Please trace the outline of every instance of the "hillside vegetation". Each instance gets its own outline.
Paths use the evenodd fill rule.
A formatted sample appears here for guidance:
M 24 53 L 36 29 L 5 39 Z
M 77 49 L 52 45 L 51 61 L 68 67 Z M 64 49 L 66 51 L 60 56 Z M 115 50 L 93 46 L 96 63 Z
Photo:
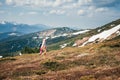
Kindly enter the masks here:
M 86 46 L 82 47 L 67 47 L 63 49 L 57 50 L 48 51 L 46 55 L 39 55 L 38 53 L 34 54 L 25 54 L 21 56 L 11 57 L 4 58 L 0 59 L 0 80 L 119 80 L 120 78 L 120 37 L 117 37 L 117 38 L 107 41 L 101 42 L 103 43 L 90 44 Z

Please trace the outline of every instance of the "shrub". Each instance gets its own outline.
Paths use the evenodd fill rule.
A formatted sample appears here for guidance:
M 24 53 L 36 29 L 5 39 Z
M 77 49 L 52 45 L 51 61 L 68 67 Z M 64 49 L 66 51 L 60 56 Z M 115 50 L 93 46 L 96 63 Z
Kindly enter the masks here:
M 37 70 L 33 72 L 38 75 L 40 75 L 48 73 L 44 70 Z
M 26 47 L 23 48 L 21 52 L 24 53 L 38 53 L 39 51 L 39 49 L 37 48 L 31 48 L 26 46 Z
M 8 58 L 4 58 L 0 59 L 0 62 L 9 61 L 15 61 L 17 59 L 10 57 L 6 57 Z
M 53 71 L 60 70 L 62 70 L 66 68 L 65 65 L 54 61 L 49 61 L 47 62 L 46 62 L 43 64 L 45 68 L 49 69 Z

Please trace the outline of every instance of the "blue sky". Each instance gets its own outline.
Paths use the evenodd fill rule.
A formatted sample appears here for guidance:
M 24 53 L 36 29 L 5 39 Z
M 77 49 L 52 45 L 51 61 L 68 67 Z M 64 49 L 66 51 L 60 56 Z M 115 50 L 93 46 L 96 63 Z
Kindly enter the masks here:
M 54 27 L 60 27 L 67 26 L 79 28 L 93 28 L 101 26 L 107 23 L 120 18 L 120 0 L 0 0 L 0 21 L 10 21 L 19 23 L 36 24 L 43 24 L 48 25 Z

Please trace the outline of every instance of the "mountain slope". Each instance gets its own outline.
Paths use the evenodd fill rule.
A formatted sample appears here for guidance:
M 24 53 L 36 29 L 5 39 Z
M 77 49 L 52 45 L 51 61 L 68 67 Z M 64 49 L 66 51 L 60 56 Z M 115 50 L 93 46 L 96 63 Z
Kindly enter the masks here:
M 27 46 L 30 47 L 38 47 L 43 38 L 46 37 L 47 39 L 47 43 L 48 45 L 59 42 L 59 41 L 63 41 L 68 38 L 69 38 L 68 34 L 69 34 L 76 31 L 77 30 L 73 30 L 69 28 L 65 27 L 61 28 L 55 28 L 47 30 L 37 32 L 21 36 L 16 37 L 9 39 L 5 39 L 2 41 L 0 41 L 0 49 L 1 47 L 0 54 L 3 55 L 4 55 L 10 52 L 15 52 L 20 50 Z M 63 34 L 67 34 L 68 35 L 63 35 Z
M 0 33 L 0 41 L 2 41 L 4 39 L 8 39 L 19 36 L 24 35 L 22 33 L 18 32 L 7 32 L 3 33 Z
M 95 42 L 99 43 L 97 42 L 102 42 L 102 41 L 111 39 L 120 35 L 120 25 L 118 25 L 108 30 L 106 30 L 98 34 L 94 35 L 87 40 L 89 41 L 86 41 L 86 42 L 82 44 L 82 46 L 86 45 L 86 44 L 94 42 L 95 44 Z
M 0 23 L 0 34 L 3 33 L 4 34 L 8 32 L 18 32 L 24 34 L 32 33 L 35 32 L 44 30 L 50 28 L 48 26 L 40 24 L 32 25 L 24 24 L 20 24 L 13 22 L 8 22 L 4 21 Z M 6 35 L 6 37 L 7 37 L 7 36 Z M 3 39 L 4 39 L 4 38 L 3 37 Z
M 114 29 L 114 27 L 120 24 L 120 19 L 119 18 L 118 20 L 111 22 L 103 26 L 99 27 L 95 29 L 88 30 L 78 31 L 70 29 L 66 27 L 60 28 L 56 28 L 42 31 L 34 33 L 33 33 L 26 35 L 14 38 L 7 40 L 1 41 L 0 44 L 0 48 L 1 48 L 0 52 L 1 52 L 0 54 L 2 55 L 6 53 L 18 51 L 22 49 L 26 46 L 33 47 L 38 47 L 39 43 L 41 42 L 42 38 L 46 37 L 47 39 L 47 44 L 48 50 L 54 50 L 66 47 L 79 46 L 80 46 L 85 42 L 87 42 L 90 38 L 90 37 L 100 34 L 105 31 L 105 32 L 110 30 L 110 32 L 111 34 L 114 30 L 111 32 L 110 28 L 111 29 Z M 118 32 L 117 34 L 113 34 L 111 35 L 107 33 L 104 35 L 109 35 L 111 36 L 107 37 L 111 39 L 117 37 L 119 33 L 119 29 L 118 28 Z M 97 44 L 99 41 L 99 37 L 96 38 L 97 41 L 93 42 L 90 43 L 94 43 L 96 42 Z M 100 40 L 101 42 L 101 39 Z
M 73 47 L 75 48 L 70 47 L 59 50 L 53 51 L 48 51 L 46 55 L 30 54 L 24 54 L 20 56 L 4 58 L 0 59 L 0 79 L 9 80 L 7 79 L 16 80 L 26 80 L 26 79 L 30 80 L 34 79 L 33 80 L 71 80 L 119 80 L 120 76 L 119 77 L 120 71 L 120 54 L 119 56 L 120 52 L 120 39 L 114 39 L 116 40 L 112 40 L 96 44 L 89 45 L 82 47 Z
M 112 22 L 111 22 L 103 26 L 99 27 L 95 29 L 93 29 L 87 32 L 77 36 L 76 37 L 69 40 L 64 41 L 63 44 L 67 42 L 68 43 L 72 43 L 71 47 L 73 45 L 74 46 L 81 46 L 82 45 L 83 46 L 89 43 L 97 43 L 102 41 L 111 39 L 116 37 L 120 35 L 120 25 L 119 27 L 120 23 L 120 19 L 117 20 Z

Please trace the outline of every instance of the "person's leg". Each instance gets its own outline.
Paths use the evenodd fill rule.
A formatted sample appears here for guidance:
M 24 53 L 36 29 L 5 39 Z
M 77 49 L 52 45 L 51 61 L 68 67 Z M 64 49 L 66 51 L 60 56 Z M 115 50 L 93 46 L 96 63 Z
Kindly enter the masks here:
M 40 55 L 41 55 L 43 51 L 41 47 L 40 50 Z

